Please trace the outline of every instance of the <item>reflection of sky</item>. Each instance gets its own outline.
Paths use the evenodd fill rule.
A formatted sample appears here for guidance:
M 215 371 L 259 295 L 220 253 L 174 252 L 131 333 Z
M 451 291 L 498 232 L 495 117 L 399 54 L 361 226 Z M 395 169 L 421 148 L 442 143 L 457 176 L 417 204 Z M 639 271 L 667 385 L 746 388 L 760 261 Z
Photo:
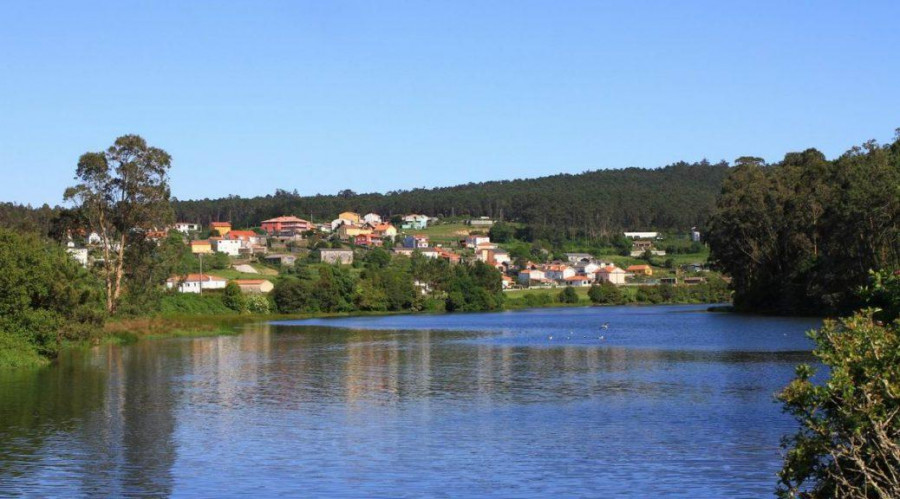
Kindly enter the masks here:
M 351 329 L 480 331 L 494 333 L 469 339 L 473 341 L 501 344 L 536 346 L 577 345 L 675 350 L 748 351 L 809 351 L 813 345 L 804 333 L 822 324 L 818 319 L 752 316 L 706 312 L 707 305 L 687 306 L 561 308 L 478 314 L 409 315 L 284 321 L 275 324 L 302 326 L 325 326 Z
M 544 309 L 513 313 L 398 316 L 303 322 L 298 325 L 250 325 L 242 336 L 142 342 L 125 348 L 102 348 L 81 363 L 69 358 L 47 372 L 93 380 L 90 385 L 75 384 L 68 399 L 50 390 L 46 418 L 30 427 L 32 406 L 23 404 L 2 414 L 18 425 L 0 432 L 0 449 L 16 436 L 16 453 L 0 453 L 0 491 L 52 496 L 72 491 L 217 496 L 252 495 L 301 495 L 602 496 L 671 494 L 696 497 L 769 496 L 780 461 L 778 439 L 794 427 L 771 396 L 791 378 L 795 365 L 810 358 L 800 347 L 811 321 L 704 313 L 700 307 Z M 609 321 L 602 343 L 567 331 L 592 331 Z M 49 380 L 33 380 L 34 386 L 63 387 L 52 375 Z M 96 404 L 79 404 L 88 385 Z

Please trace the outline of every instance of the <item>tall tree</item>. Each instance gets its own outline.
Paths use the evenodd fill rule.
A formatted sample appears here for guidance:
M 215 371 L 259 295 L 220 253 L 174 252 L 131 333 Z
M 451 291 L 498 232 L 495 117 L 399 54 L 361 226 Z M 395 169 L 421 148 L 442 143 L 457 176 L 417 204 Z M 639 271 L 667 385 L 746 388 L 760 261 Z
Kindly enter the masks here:
M 113 145 L 103 152 L 87 152 L 78 161 L 75 178 L 81 182 L 67 189 L 64 196 L 64 200 L 76 202 L 88 223 L 88 229 L 99 234 L 103 256 L 103 270 L 106 286 L 106 309 L 111 314 L 115 314 L 124 286 L 123 282 L 125 254 L 136 235 L 143 236 L 146 232 L 160 228 L 171 221 L 172 213 L 167 173 L 171 165 L 171 156 L 162 149 L 149 146 L 143 138 L 137 135 L 125 135 L 116 139 Z

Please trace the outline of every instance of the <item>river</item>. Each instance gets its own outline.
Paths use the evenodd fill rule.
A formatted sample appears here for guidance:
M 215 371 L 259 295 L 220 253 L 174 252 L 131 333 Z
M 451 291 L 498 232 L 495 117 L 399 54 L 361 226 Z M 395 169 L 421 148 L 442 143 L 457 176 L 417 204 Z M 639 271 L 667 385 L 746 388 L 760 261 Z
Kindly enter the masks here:
M 152 341 L 67 352 L 56 365 L 35 371 L 0 372 L 0 495 L 73 496 L 392 496 L 594 496 L 762 497 L 773 494 L 781 458 L 779 439 L 797 428 L 772 397 L 791 378 L 795 364 L 812 361 L 806 331 L 819 325 L 816 320 L 709 313 L 704 305 L 543 309 L 496 313 L 341 318 L 247 325 L 241 335 Z

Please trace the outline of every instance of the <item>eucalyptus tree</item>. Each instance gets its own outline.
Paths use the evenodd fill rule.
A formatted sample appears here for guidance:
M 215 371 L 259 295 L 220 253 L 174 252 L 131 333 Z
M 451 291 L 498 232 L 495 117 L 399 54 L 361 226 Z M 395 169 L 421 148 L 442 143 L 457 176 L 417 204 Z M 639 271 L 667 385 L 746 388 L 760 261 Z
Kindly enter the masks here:
M 164 150 L 149 146 L 143 138 L 137 135 L 125 135 L 118 138 L 106 151 L 85 153 L 78 160 L 75 179 L 80 183 L 67 189 L 64 198 L 77 204 L 87 223 L 87 229 L 99 235 L 102 254 L 102 271 L 106 287 L 106 309 L 109 314 L 115 313 L 126 284 L 123 280 L 127 252 L 132 241 L 143 239 L 148 232 L 160 229 L 172 221 L 168 175 L 171 164 L 171 156 Z

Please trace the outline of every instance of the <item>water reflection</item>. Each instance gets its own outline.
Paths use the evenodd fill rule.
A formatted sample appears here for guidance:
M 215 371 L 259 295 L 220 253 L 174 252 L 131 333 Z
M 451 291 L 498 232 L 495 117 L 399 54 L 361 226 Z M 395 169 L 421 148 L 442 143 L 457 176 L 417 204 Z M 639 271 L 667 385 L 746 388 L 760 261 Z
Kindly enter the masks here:
M 636 348 L 626 342 L 545 341 L 548 329 L 563 338 L 571 330 L 586 327 L 568 310 L 560 325 L 534 327 L 532 317 L 501 314 L 461 317 L 453 329 L 341 329 L 319 325 L 252 325 L 240 336 L 159 341 L 70 353 L 56 366 L 30 373 L 0 373 L 0 494 L 79 495 L 346 495 L 446 494 L 451 495 L 593 495 L 675 493 L 687 495 L 769 494 L 779 462 L 778 438 L 793 425 L 772 402 L 772 394 L 790 378 L 794 365 L 810 356 L 794 349 L 804 329 L 793 324 L 765 325 L 772 341 L 791 336 L 772 348 L 736 349 L 682 349 L 683 342 L 663 348 Z M 722 342 L 715 317 L 704 329 L 699 319 L 695 341 Z M 668 319 L 662 318 L 656 327 L 645 327 L 641 341 L 658 341 Z

